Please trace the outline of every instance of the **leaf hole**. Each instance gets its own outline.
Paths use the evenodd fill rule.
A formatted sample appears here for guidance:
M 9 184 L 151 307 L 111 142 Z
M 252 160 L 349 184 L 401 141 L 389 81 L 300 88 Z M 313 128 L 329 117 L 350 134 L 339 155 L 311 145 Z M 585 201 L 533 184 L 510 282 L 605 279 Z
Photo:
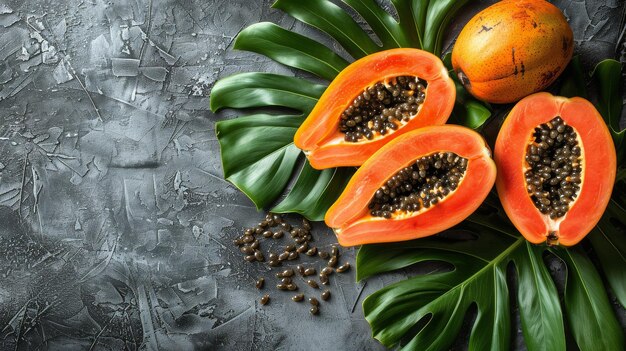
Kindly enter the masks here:
M 454 343 L 450 346 L 449 350 L 466 350 L 469 343 L 470 336 L 477 318 L 478 312 L 478 308 L 476 303 L 471 303 L 466 312 L 459 333 L 456 337 Z
M 509 308 L 511 319 L 511 336 L 509 348 L 513 350 L 522 348 L 525 345 L 522 333 L 516 332 L 521 329 L 521 321 L 519 311 L 518 298 L 517 294 L 518 288 L 517 273 L 515 265 L 511 260 L 507 266 L 506 273 L 506 277 L 508 289 L 509 301 Z
M 543 254 L 543 260 L 554 282 L 558 292 L 560 296 L 563 296 L 564 292 L 565 283 L 567 274 L 567 266 L 564 261 L 563 261 L 554 254 L 546 250 Z
M 431 321 L 432 317 L 432 313 L 429 313 L 429 314 L 420 319 L 415 325 L 408 330 L 400 340 L 399 345 L 404 346 L 411 342 L 412 339 Z

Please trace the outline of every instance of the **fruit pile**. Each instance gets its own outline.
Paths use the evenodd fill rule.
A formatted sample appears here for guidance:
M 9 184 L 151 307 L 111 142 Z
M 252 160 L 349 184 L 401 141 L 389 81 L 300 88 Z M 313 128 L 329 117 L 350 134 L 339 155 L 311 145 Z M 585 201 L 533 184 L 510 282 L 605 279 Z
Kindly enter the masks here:
M 624 338 L 610 301 L 626 306 L 623 234 L 626 230 L 626 133 L 620 129 L 622 64 L 610 58 L 599 63 L 590 78 L 597 84 L 588 85 L 578 58 L 571 59 L 574 49 L 573 33 L 561 11 L 546 0 L 502 0 L 478 13 L 465 25 L 448 55 L 441 51 L 450 19 L 470 0 L 391 0 L 391 12 L 374 1 L 332 0 L 276 0 L 273 7 L 335 39 L 332 48 L 305 36 L 268 22 L 251 25 L 239 34 L 233 47 L 262 54 L 277 62 L 329 82 L 258 72 L 242 73 L 219 80 L 211 91 L 211 110 L 230 108 L 260 109 L 257 114 L 219 121 L 216 127 L 226 179 L 243 191 L 258 207 L 281 213 L 298 213 L 313 221 L 325 221 L 343 246 L 362 245 L 356 257 L 357 281 L 427 261 L 441 263 L 448 268 L 387 285 L 363 300 L 363 312 L 375 338 L 388 347 L 400 347 L 404 350 L 450 350 L 455 335 L 471 320 L 470 349 L 505 349 L 514 343 L 511 337 L 515 320 L 520 319 L 524 343 L 531 350 L 566 350 L 573 339 L 580 350 L 623 349 Z M 270 266 L 281 264 L 295 253 L 270 254 Z M 596 107 L 586 100 L 588 86 L 597 90 Z M 244 249 L 249 261 L 265 260 L 252 249 Z M 481 133 L 491 136 L 498 130 L 495 144 L 488 145 Z M 555 279 L 553 269 L 556 261 L 565 267 Z M 287 280 L 280 286 L 288 291 L 294 282 Z M 319 313 L 319 305 L 312 301 L 311 313 Z M 303 295 L 294 295 L 294 301 L 304 301 Z
M 341 245 L 352 245 L 407 240 L 437 233 L 458 223 L 471 214 L 484 200 L 495 181 L 493 166 L 474 169 L 473 164 L 488 159 L 491 153 L 480 135 L 453 131 L 447 126 L 422 128 L 442 124 L 449 118 L 456 91 L 443 89 L 454 84 L 440 60 L 416 49 L 394 49 L 365 57 L 348 66 L 331 84 L 295 136 L 295 144 L 305 151 L 312 166 L 321 169 L 339 166 L 361 166 L 341 196 L 326 214 L 326 223 L 335 230 Z M 500 132 L 495 152 L 498 172 L 498 191 L 509 217 L 523 235 L 533 242 L 546 241 L 550 244 L 575 245 L 595 226 L 607 206 L 615 176 L 615 151 L 608 129 L 593 106 L 579 98 L 567 99 L 540 93 L 530 96 L 518 103 Z M 463 29 L 452 52 L 452 63 L 460 80 L 471 94 L 482 100 L 499 103 L 516 101 L 551 84 L 565 68 L 573 53 L 572 32 L 560 10 L 544 0 L 501 1 L 476 15 Z M 601 158 L 606 174 L 587 168 Z M 600 191 L 596 198 L 587 198 L 588 188 Z M 552 109 L 538 110 L 532 104 L 554 105 Z M 594 148 L 594 160 L 588 160 L 585 150 Z M 484 150 L 474 154 L 469 151 L 480 144 Z M 574 224 L 586 230 L 562 230 Z M 586 104 L 581 111 L 567 106 Z M 343 140 L 333 136 L 336 132 L 345 133 Z M 577 216 L 579 208 L 587 210 L 585 216 Z M 393 81 L 395 85 L 382 85 L 381 81 Z M 458 163 L 448 163 L 446 154 Z M 502 23 L 502 18 L 513 18 L 507 23 Z M 441 108 L 441 97 L 448 103 Z

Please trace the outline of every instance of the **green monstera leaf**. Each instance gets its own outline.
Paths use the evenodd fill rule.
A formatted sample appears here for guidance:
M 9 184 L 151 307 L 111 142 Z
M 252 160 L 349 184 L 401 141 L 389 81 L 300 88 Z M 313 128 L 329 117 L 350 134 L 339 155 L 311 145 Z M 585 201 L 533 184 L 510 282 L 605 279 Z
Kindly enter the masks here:
M 558 255 L 567 265 L 567 279 L 565 289 L 565 306 L 569 324 L 578 347 L 582 350 L 618 350 L 623 348 L 625 344 L 623 329 L 617 320 L 608 298 L 601 279 L 594 265 L 580 247 L 555 250 Z
M 626 131 L 620 128 L 620 119 L 622 114 L 623 106 L 621 87 L 623 79 L 622 70 L 623 64 L 613 59 L 606 59 L 597 64 L 591 74 L 592 81 L 598 89 L 597 93 L 596 106 L 608 126 L 614 141 L 618 158 L 618 164 L 622 167 L 626 167 Z M 588 98 L 588 93 L 586 87 L 586 81 L 582 65 L 578 56 L 575 56 L 570 63 L 564 73 L 564 78 L 560 88 L 560 95 L 568 97 L 579 97 Z
M 313 74 L 330 81 L 349 64 L 337 54 L 323 45 L 302 35 L 286 30 L 275 24 L 267 22 L 262 22 L 248 27 L 239 33 L 234 45 L 235 49 L 255 52 L 266 56 L 278 62 Z
M 299 150 L 292 144 L 293 135 L 325 89 L 325 85 L 315 84 L 305 79 L 273 74 L 253 72 L 238 74 L 218 80 L 211 92 L 211 110 L 216 111 L 226 108 L 266 109 L 278 107 L 296 110 L 298 114 L 277 116 L 266 113 L 220 121 L 215 126 L 220 145 L 225 178 L 240 189 L 260 208 L 269 208 L 276 212 L 297 212 L 312 220 L 322 220 L 327 209 L 336 199 L 352 174 L 352 170 L 335 169 L 320 171 L 312 169 L 307 161 L 299 162 Z M 440 54 L 443 35 L 447 24 L 458 9 L 469 1 L 429 1 L 393 0 L 392 3 L 399 15 L 399 20 L 373 0 L 343 0 L 344 4 L 352 9 L 367 22 L 380 44 L 345 10 L 329 0 L 278 0 L 272 5 L 300 21 L 322 31 L 339 44 L 354 60 L 378 51 L 401 47 L 414 47 Z M 279 63 L 327 81 L 334 79 L 349 63 L 341 54 L 314 40 L 269 22 L 263 22 L 249 26 L 241 31 L 234 42 L 234 49 L 259 53 Z M 468 97 L 467 105 L 460 105 L 455 122 L 478 129 L 491 114 L 483 104 Z M 292 177 L 297 177 L 285 199 L 272 208 L 284 192 Z
M 597 107 L 609 127 L 615 143 L 618 158 L 618 162 L 622 167 L 626 167 L 624 163 L 626 160 L 626 130 L 621 130 L 619 123 L 622 114 L 623 104 L 621 90 L 622 78 L 622 63 L 612 59 L 607 59 L 597 64 L 592 74 L 592 78 L 598 86 L 599 90 Z
M 300 153 L 293 143 L 293 135 L 304 117 L 287 115 L 277 116 L 259 114 L 239 118 L 231 121 L 217 122 L 216 130 L 222 151 L 223 166 L 225 178 L 234 184 L 248 196 L 259 209 L 270 205 L 268 199 L 272 199 L 280 195 L 290 179 L 292 171 L 296 164 Z M 262 145 L 258 141 L 263 141 Z
M 273 212 L 280 213 L 295 212 L 300 214 L 313 221 L 322 221 L 327 210 L 335 201 L 355 170 L 348 168 L 340 168 L 321 170 L 315 170 L 307 162 L 302 169 L 296 183 L 284 200 L 272 209 Z
M 583 72 L 582 64 L 578 55 L 575 55 L 572 59 L 563 74 L 563 81 L 560 86 L 559 95 L 569 98 L 576 97 L 582 97 L 587 99 L 588 95 L 586 87 L 585 76 Z
M 626 268 L 626 231 L 626 206 L 623 205 L 626 201 L 613 198 L 610 203 L 607 210 L 596 227 L 588 236 L 597 257 L 603 270 L 604 275 L 615 296 L 622 306 L 626 309 Z
M 454 72 L 451 61 L 451 54 L 449 53 L 444 56 L 443 62 L 449 71 L 449 73 L 455 84 L 457 95 L 455 105 L 448 123 L 460 124 L 474 129 L 478 129 L 482 127 L 492 115 L 488 105 L 478 100 L 468 93 L 463 86 Z
M 433 261 L 443 263 L 452 269 L 413 277 L 388 286 L 367 297 L 363 304 L 364 315 L 372 327 L 373 336 L 387 347 L 400 346 L 400 350 L 448 350 L 459 333 L 471 307 L 475 306 L 477 315 L 470 329 L 469 350 L 508 350 L 511 340 L 511 291 L 515 289 L 524 340 L 528 350 L 566 350 L 565 323 L 566 318 L 580 350 L 620 349 L 624 337 L 599 275 L 585 255 L 578 250 L 554 250 L 567 264 L 568 273 L 565 294 L 565 304 L 561 304 L 556 286 L 544 261 L 544 256 L 550 252 L 547 246 L 532 245 L 505 225 L 499 226 L 505 220 L 484 216 L 477 213 L 445 235 L 441 235 L 402 243 L 363 246 L 357 254 L 357 279 L 364 279 L 374 275 L 401 269 L 417 263 Z M 507 279 L 507 268 L 513 265 L 517 284 L 513 285 Z

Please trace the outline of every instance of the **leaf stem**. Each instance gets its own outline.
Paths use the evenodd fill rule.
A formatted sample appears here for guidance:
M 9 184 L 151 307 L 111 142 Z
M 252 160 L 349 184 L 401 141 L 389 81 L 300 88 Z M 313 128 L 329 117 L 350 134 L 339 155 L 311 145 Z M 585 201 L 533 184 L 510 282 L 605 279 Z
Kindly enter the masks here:
M 485 271 L 490 269 L 497 264 L 498 264 L 506 258 L 522 244 L 527 241 L 522 237 L 518 237 L 516 242 L 514 242 L 505 250 L 486 264 L 486 265 L 477 271 L 462 282 L 445 293 L 440 298 L 460 287 L 467 285 L 470 281 L 484 273 Z

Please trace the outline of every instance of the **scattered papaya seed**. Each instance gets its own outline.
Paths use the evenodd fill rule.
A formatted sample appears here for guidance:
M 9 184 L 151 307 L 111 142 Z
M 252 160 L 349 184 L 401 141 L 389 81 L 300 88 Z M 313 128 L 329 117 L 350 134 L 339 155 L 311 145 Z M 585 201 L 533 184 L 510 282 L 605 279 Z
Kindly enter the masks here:
M 325 301 L 329 299 L 331 295 L 331 294 L 330 290 L 327 289 L 323 291 L 321 295 L 321 299 Z
M 241 236 L 232 241 L 244 255 L 244 261 L 265 263 L 270 267 L 275 267 L 300 258 L 300 254 L 305 254 L 313 259 L 318 259 L 326 260 L 330 257 L 329 263 L 336 265 L 340 253 L 337 245 L 332 245 L 330 251 L 323 251 L 309 244 L 313 239 L 311 232 L 311 223 L 304 218 L 301 227 L 293 226 L 285 221 L 280 215 L 268 213 L 263 221 L 259 222 L 257 226 L 252 228 L 246 228 Z M 314 279 L 303 278 L 317 274 L 316 267 L 299 264 L 294 267 L 288 267 L 275 274 L 278 280 L 275 286 L 278 291 L 292 291 L 299 290 L 298 286 L 293 280 L 297 272 L 309 288 L 320 289 L 320 284 L 329 285 L 329 275 L 336 270 L 329 266 L 320 269 L 319 282 Z M 290 239 L 294 242 L 283 247 L 285 251 L 279 252 L 273 252 L 268 249 L 265 253 L 261 248 L 260 240 L 269 239 L 281 239 L 285 233 L 291 234 Z M 309 312 L 313 315 L 319 314 L 320 301 L 312 296 L 309 300 L 312 306 Z M 257 289 L 264 289 L 266 277 L 261 277 L 256 280 L 255 285 Z M 305 294 L 301 293 L 290 297 L 295 302 L 300 302 L 304 300 Z M 330 290 L 326 289 L 320 295 L 321 301 L 326 301 L 330 296 Z M 265 306 L 270 300 L 270 295 L 266 294 L 261 297 L 260 303 Z M 272 231 L 273 227 L 280 227 Z
M 347 262 L 337 268 L 336 270 L 338 273 L 342 273 L 348 270 L 349 270 L 350 266 L 351 265 Z

